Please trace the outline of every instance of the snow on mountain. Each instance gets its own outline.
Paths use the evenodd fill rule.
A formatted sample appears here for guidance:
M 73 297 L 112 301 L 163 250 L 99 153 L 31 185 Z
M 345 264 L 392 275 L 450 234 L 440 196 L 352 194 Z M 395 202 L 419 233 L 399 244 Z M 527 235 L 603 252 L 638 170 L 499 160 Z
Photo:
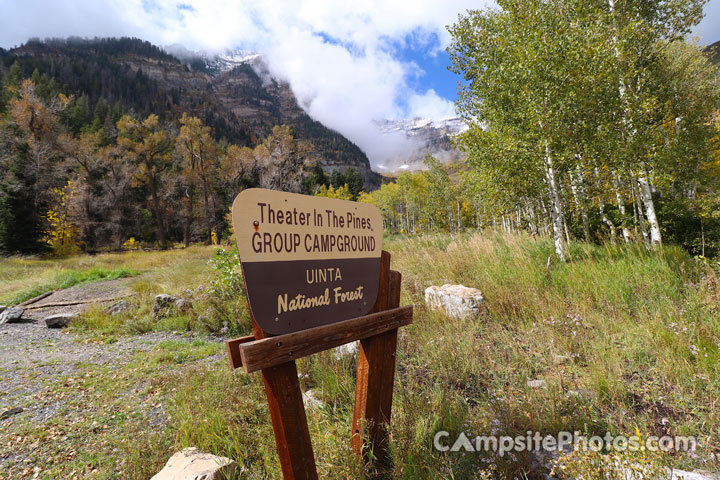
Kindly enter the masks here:
M 452 117 L 436 120 L 429 118 L 413 118 L 376 121 L 376 126 L 386 142 L 380 155 L 375 154 L 372 159 L 376 170 L 383 173 L 390 173 L 404 171 L 412 171 L 425 168 L 424 162 L 426 155 L 430 154 L 442 162 L 449 163 L 459 159 L 461 154 L 453 145 L 452 139 L 469 128 L 461 118 Z M 179 45 L 164 46 L 166 51 L 181 59 L 193 70 L 200 70 L 216 78 L 242 65 L 249 65 L 262 80 L 265 85 L 271 83 L 272 78 L 261 54 L 256 52 L 236 49 L 229 49 L 221 51 L 191 51 Z
M 377 122 L 383 134 L 394 131 L 402 132 L 410 136 L 424 135 L 428 130 L 433 130 L 450 135 L 456 135 L 462 133 L 468 128 L 463 119 L 456 117 L 435 121 L 429 118 L 414 118 L 395 120 L 386 120 Z
M 220 73 L 231 70 L 236 67 L 241 65 L 248 64 L 252 65 L 258 63 L 261 59 L 261 54 L 254 52 L 239 50 L 224 50 L 226 51 L 205 57 L 206 63 L 209 69 Z
M 408 118 L 410 119 L 386 120 L 376 122 L 382 135 L 400 137 L 404 142 L 404 147 L 383 161 L 381 165 L 376 165 L 377 169 L 385 173 L 401 171 L 425 169 L 424 160 L 427 154 L 430 154 L 442 162 L 447 163 L 460 159 L 461 153 L 453 146 L 452 139 L 468 129 L 467 124 L 460 118 L 447 118 L 439 120 L 435 120 L 428 118 Z
M 196 51 L 190 50 L 179 44 L 174 44 L 163 47 L 165 51 L 173 55 L 179 59 L 189 64 L 193 69 L 202 68 L 212 75 L 230 71 L 236 67 L 246 64 L 256 67 L 262 63 L 262 58 L 260 53 L 236 49 L 228 49 L 220 51 Z

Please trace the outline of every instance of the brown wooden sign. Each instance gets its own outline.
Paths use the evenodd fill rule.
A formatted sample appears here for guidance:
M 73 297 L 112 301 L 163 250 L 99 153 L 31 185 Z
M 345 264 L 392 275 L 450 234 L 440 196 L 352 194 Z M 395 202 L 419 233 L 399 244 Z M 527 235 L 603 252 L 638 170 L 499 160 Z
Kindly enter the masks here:
M 352 448 L 377 473 L 384 475 L 392 469 L 387 426 L 390 422 L 398 329 L 413 322 L 413 306 L 400 307 L 401 274 L 390 269 L 390 254 L 381 251 L 382 233 L 382 218 L 376 207 L 365 204 L 250 188 L 238 195 L 233 206 L 233 221 L 251 314 L 253 335 L 226 341 L 231 368 L 242 368 L 247 372 L 262 371 L 279 459 L 285 480 L 317 480 L 318 476 L 298 376 L 296 360 L 359 339 L 355 401 L 350 439 Z
M 233 204 L 232 217 L 249 304 L 254 319 L 263 331 L 272 335 L 280 335 L 363 316 L 371 310 L 377 299 L 382 245 L 382 217 L 375 205 L 260 189 L 249 189 L 240 193 Z

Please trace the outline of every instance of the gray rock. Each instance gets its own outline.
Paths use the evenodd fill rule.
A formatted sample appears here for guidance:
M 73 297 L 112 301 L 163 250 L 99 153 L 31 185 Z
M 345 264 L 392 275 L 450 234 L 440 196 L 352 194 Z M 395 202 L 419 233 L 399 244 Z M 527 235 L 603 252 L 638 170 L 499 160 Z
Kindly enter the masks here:
M 174 304 L 178 311 L 185 312 L 183 311 L 188 311 L 192 309 L 192 303 L 184 298 L 177 298 L 174 303 Z
M 691 472 L 680 470 L 673 469 L 671 473 L 672 473 L 672 480 L 716 480 L 720 479 L 720 475 L 714 474 L 707 472 L 701 471 Z
M 47 316 L 44 320 L 46 324 L 47 328 L 63 328 L 68 326 L 72 319 L 78 315 L 74 313 L 63 313 Z
M 480 290 L 460 285 L 454 285 L 446 284 L 440 287 L 434 286 L 428 287 L 425 291 L 425 299 L 427 306 L 431 309 L 444 311 L 447 315 L 458 318 L 473 317 L 478 316 L 481 311 L 481 307 L 484 302 L 484 298 Z
M 0 315 L 0 324 L 11 323 L 19 323 L 23 314 L 25 309 L 21 307 L 11 307 L 13 308 L 8 308 L 3 311 Z
M 324 402 L 318 398 L 315 390 L 310 389 L 302 393 L 303 402 L 304 406 L 309 409 L 316 408 L 321 408 L 324 406 Z
M 575 398 L 581 400 L 585 400 L 585 401 L 594 399 L 594 395 L 592 391 L 586 389 L 574 390 L 571 389 L 566 392 L 566 398 Z
M 197 451 L 195 447 L 186 448 L 172 456 L 168 461 L 163 469 L 151 478 L 151 480 L 217 480 L 231 478 L 234 474 L 237 468 L 237 463 L 231 459 Z
M 527 380 L 527 386 L 531 388 L 545 388 L 547 385 L 546 381 L 542 379 L 533 379 L 531 380 Z
M 8 309 L 8 307 L 4 305 L 0 305 L 0 313 L 1 313 Z
M 178 298 L 167 294 L 160 294 L 155 296 L 155 300 L 154 307 L 154 311 L 158 311 L 164 308 L 171 306 Z
M 356 341 L 348 343 L 339 346 L 334 349 L 335 359 L 340 360 L 349 356 L 353 356 L 357 354 L 359 347 L 359 341 Z
M 171 310 L 175 305 L 175 303 L 179 298 L 166 294 L 160 294 L 155 297 L 155 300 L 153 310 L 153 316 L 156 318 L 160 318 L 169 314 Z
M 0 414 L 0 420 L 4 420 L 18 414 L 23 412 L 25 410 L 21 407 L 15 407 L 5 411 Z
M 107 310 L 110 315 L 116 315 L 124 311 L 128 310 L 130 307 L 130 303 L 124 300 L 121 300 L 116 303 L 110 306 Z

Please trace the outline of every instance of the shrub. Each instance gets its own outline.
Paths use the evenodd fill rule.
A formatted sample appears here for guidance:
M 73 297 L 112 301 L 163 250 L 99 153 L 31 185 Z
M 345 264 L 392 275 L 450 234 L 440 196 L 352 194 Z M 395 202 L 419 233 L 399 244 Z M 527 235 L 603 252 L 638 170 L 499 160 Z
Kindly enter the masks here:
M 210 308 L 207 328 L 217 331 L 225 327 L 228 334 L 248 334 L 251 330 L 250 318 L 242 275 L 240 271 L 239 255 L 236 247 L 230 250 L 217 249 L 210 262 L 213 268 L 213 272 L 208 293 L 208 301 Z

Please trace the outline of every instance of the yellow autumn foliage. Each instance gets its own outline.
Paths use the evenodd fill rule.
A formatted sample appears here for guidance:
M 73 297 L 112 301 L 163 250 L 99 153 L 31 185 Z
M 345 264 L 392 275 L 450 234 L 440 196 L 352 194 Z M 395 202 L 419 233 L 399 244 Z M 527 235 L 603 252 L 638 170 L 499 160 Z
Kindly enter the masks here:
M 352 195 L 347 184 L 335 188 L 332 186 L 327 186 L 323 185 L 316 194 L 316 196 L 328 198 L 338 199 L 345 200 L 352 200 Z
M 71 201 L 76 192 L 76 186 L 70 181 L 62 188 L 54 188 L 53 191 L 57 199 L 55 206 L 46 213 L 46 217 L 49 227 L 47 231 L 47 242 L 51 247 L 54 254 L 60 256 L 72 254 L 80 250 L 79 233 L 79 228 L 72 221 L 70 210 Z

